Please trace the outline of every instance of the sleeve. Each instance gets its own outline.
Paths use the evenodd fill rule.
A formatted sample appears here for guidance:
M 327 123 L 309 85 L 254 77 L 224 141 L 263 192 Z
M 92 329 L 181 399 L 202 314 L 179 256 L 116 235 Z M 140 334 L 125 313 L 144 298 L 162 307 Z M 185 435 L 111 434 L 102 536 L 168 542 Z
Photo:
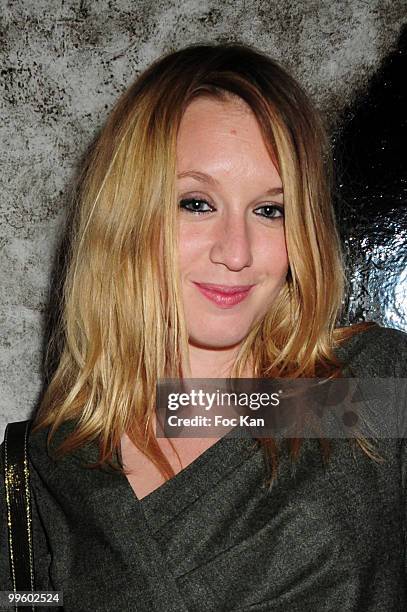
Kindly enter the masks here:
M 389 389 L 391 393 L 397 428 L 392 437 L 397 437 L 394 447 L 399 450 L 399 462 L 401 473 L 400 479 L 401 487 L 401 497 L 403 521 L 403 531 L 400 535 L 404 540 L 404 560 L 406 583 L 407 589 L 407 333 L 400 330 L 380 326 L 360 335 L 359 341 L 362 346 L 352 363 L 356 373 L 362 376 L 385 378 L 390 380 Z
M 400 436 L 401 476 L 404 523 L 402 536 L 404 539 L 404 562 L 406 582 L 407 589 L 407 334 L 403 334 L 399 336 L 399 342 L 393 355 L 392 359 L 394 362 L 394 395 L 398 419 Z
M 401 475 L 402 489 L 403 511 L 404 521 L 403 532 L 402 536 L 404 540 L 404 563 L 406 582 L 406 589 L 407 587 L 407 481 L 406 483 L 407 475 L 407 439 L 403 438 L 401 441 Z
M 402 489 L 403 511 L 403 515 L 404 519 L 402 536 L 404 541 L 404 564 L 406 583 L 406 590 L 407 588 L 407 438 L 401 438 L 401 475 Z

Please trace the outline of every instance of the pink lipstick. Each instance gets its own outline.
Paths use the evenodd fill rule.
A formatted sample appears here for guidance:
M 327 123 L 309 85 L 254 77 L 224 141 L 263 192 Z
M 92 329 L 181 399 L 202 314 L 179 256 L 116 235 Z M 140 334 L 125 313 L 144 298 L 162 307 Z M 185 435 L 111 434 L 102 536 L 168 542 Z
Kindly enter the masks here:
M 231 308 L 244 300 L 248 295 L 251 289 L 255 285 L 233 286 L 227 286 L 208 283 L 194 283 L 202 294 L 208 299 L 215 303 L 219 308 Z

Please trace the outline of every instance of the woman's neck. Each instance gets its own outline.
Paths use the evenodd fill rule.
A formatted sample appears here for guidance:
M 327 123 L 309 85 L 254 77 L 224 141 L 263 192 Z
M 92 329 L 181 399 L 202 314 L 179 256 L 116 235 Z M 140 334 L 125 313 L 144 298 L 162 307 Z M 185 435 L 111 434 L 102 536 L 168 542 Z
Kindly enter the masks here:
M 209 349 L 193 345 L 189 345 L 190 371 L 185 370 L 184 378 L 229 378 L 238 353 L 239 346 L 220 350 Z M 251 376 L 249 366 L 246 370 L 247 377 Z

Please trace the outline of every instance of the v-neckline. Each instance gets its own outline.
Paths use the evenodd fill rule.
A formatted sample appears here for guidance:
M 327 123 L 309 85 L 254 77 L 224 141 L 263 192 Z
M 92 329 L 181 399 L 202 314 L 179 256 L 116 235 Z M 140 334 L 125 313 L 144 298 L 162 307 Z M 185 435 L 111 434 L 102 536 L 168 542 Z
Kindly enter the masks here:
M 129 478 L 126 476 L 127 480 L 128 480 L 136 498 L 142 504 L 149 498 L 153 496 L 159 490 L 166 487 L 167 483 L 176 479 L 182 480 L 184 472 L 189 472 L 195 464 L 199 467 L 199 465 L 207 460 L 207 454 L 209 450 L 220 443 L 224 439 L 224 436 L 211 444 L 206 446 L 195 458 L 180 469 L 169 479 L 163 482 L 141 497 L 138 494 L 132 485 Z M 126 468 L 130 465 L 123 462 L 123 437 L 121 443 L 115 454 L 115 458 L 117 462 Z M 136 465 L 134 459 L 130 461 L 132 465 Z
M 137 500 L 141 507 L 148 523 L 153 532 L 159 529 L 212 488 L 232 471 L 258 450 L 258 445 L 252 436 L 242 437 L 232 437 L 224 436 L 202 453 L 192 462 L 174 476 L 142 498 Z M 134 492 L 127 478 L 123 473 L 129 487 Z
M 127 476 L 123 473 L 118 474 L 133 497 L 136 503 L 140 505 L 149 523 L 153 530 L 158 529 L 175 515 L 181 512 L 188 505 L 192 503 L 223 478 L 226 474 L 248 458 L 254 451 L 258 450 L 258 444 L 248 430 L 235 427 L 206 449 L 195 459 L 169 479 L 141 498 L 137 496 Z M 123 465 L 120 447 L 115 454 L 115 459 Z

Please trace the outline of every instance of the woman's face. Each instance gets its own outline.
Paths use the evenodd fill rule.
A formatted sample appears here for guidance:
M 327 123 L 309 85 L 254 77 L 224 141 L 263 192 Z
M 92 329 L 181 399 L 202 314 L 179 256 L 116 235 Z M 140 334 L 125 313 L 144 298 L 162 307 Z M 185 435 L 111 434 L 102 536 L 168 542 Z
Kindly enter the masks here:
M 285 281 L 288 265 L 284 228 L 282 183 L 279 175 L 266 149 L 260 129 L 253 113 L 242 100 L 223 102 L 202 96 L 188 106 L 181 122 L 177 144 L 177 159 L 179 214 L 179 263 L 186 320 L 190 344 L 204 348 L 222 349 L 235 347 L 243 341 L 254 323 L 265 315 Z

